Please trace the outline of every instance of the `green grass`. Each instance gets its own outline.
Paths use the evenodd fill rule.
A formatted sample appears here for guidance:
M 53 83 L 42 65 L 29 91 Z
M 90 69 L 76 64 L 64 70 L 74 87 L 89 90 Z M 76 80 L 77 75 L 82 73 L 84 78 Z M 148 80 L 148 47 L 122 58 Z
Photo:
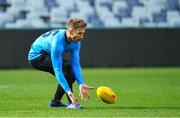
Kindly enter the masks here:
M 90 92 L 91 97 L 91 101 L 85 102 L 80 100 L 79 103 L 83 105 L 87 108 L 80 110 L 68 110 L 65 108 L 49 108 L 49 102 L 52 98 L 57 85 L 56 80 L 54 77 L 47 73 L 42 72 L 34 70 L 0 70 L 0 117 L 14 116 L 19 117 L 32 117 L 30 116 L 38 117 L 42 116 L 43 117 L 49 116 L 54 117 L 61 117 L 59 116 L 70 117 L 80 116 L 87 117 L 114 117 L 118 116 L 125 117 L 141 117 L 139 116 L 148 117 L 148 116 L 155 117 L 180 117 L 180 68 L 122 68 L 118 69 L 83 69 L 83 73 L 86 83 L 96 88 L 103 85 L 111 87 L 116 93 L 118 98 L 116 104 L 107 104 L 99 101 L 96 95 L 96 89 Z M 74 84 L 75 95 L 78 96 L 77 84 Z M 66 102 L 65 96 L 62 100 Z

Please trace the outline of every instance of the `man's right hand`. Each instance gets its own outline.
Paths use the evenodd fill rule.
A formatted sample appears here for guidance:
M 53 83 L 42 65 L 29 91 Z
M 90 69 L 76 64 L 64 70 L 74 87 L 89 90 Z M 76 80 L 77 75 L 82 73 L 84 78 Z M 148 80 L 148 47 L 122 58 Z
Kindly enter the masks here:
M 68 95 L 71 101 L 74 106 L 78 105 L 78 100 L 70 90 L 68 93 Z

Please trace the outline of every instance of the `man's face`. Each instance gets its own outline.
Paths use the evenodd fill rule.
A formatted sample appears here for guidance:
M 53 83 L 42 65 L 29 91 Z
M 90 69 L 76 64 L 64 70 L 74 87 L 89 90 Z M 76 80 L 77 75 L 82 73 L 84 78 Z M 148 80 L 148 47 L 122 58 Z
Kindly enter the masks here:
M 71 35 L 72 41 L 74 41 L 76 43 L 82 40 L 84 36 L 85 30 L 85 28 L 80 28 L 72 30 L 71 31 Z

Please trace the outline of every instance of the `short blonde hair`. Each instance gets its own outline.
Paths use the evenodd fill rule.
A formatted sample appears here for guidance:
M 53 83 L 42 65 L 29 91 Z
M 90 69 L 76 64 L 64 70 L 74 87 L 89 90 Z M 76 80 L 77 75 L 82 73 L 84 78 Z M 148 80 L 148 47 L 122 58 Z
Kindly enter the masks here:
M 67 28 L 77 29 L 80 28 L 86 28 L 87 24 L 84 20 L 76 18 L 71 18 L 67 23 Z

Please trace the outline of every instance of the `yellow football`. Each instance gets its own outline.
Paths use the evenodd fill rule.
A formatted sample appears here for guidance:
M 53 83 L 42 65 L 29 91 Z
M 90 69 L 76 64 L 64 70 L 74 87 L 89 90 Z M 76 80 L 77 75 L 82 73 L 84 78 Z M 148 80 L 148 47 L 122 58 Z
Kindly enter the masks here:
M 97 95 L 99 99 L 106 103 L 111 104 L 115 103 L 117 99 L 115 92 L 110 88 L 105 86 L 102 86 L 98 87 L 97 91 Z

